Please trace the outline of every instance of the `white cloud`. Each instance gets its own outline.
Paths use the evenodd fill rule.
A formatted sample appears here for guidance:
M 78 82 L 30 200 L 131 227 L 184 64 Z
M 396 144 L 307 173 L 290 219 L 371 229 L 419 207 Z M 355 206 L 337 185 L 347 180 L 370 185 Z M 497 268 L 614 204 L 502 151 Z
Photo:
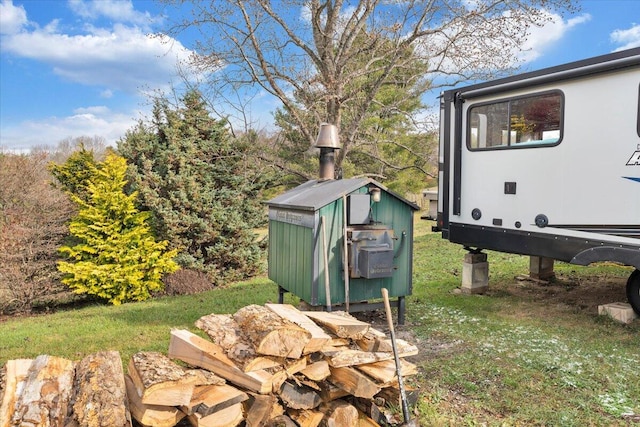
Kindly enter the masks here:
M 577 26 L 585 23 L 591 20 L 591 15 L 585 14 L 569 19 L 566 21 L 558 14 L 547 12 L 546 23 L 539 27 L 533 27 L 529 30 L 527 40 L 522 47 L 522 52 L 517 56 L 521 61 L 525 63 L 533 61 L 542 56 L 545 50 L 564 37 L 568 31 Z
M 136 124 L 140 112 L 121 113 L 112 111 L 105 106 L 78 107 L 71 116 L 63 117 L 50 117 L 40 120 L 27 120 L 14 125 L 7 126 L 3 125 L 0 129 L 2 136 L 2 145 L 0 149 L 23 150 L 36 146 L 54 146 L 59 142 L 67 138 L 98 135 L 105 138 L 106 144 L 113 145 L 130 129 Z
M 131 1 L 115 0 L 93 0 L 89 1 L 81 0 L 69 0 L 68 3 L 72 11 L 83 18 L 95 20 L 104 17 L 112 20 L 116 22 L 129 23 L 146 27 L 153 23 L 161 21 L 161 17 L 154 17 L 147 12 L 142 12 L 135 10 Z
M 186 62 L 192 53 L 178 41 L 165 37 L 156 37 L 150 36 L 137 27 L 132 27 L 117 23 L 112 29 L 92 28 L 90 32 L 82 35 L 70 35 L 59 32 L 53 22 L 44 28 L 28 32 L 22 32 L 8 35 L 3 38 L 3 50 L 17 56 L 32 59 L 49 65 L 55 73 L 72 82 L 88 85 L 102 86 L 112 91 L 119 90 L 134 93 L 144 87 L 157 88 L 166 88 L 175 75 L 178 62 Z
M 619 51 L 637 47 L 640 47 L 640 24 L 633 24 L 630 28 L 625 30 L 617 29 L 612 32 L 610 36 L 611 41 L 615 44 L 622 45 L 615 49 L 615 51 Z
M 12 0 L 3 0 L 0 4 L 0 34 L 13 34 L 19 32 L 27 23 L 27 15 L 24 7 L 20 6 L 18 7 L 14 6 Z

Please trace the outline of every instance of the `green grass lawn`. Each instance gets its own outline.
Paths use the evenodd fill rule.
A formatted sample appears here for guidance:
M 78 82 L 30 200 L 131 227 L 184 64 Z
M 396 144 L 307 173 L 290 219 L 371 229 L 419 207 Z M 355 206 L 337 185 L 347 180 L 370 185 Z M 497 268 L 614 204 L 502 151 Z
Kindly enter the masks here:
M 412 333 L 422 352 L 415 359 L 421 373 L 407 381 L 420 390 L 417 412 L 422 425 L 449 426 L 469 425 L 510 426 L 619 426 L 640 425 L 640 320 L 624 326 L 597 315 L 592 307 L 542 298 L 542 291 L 526 293 L 533 285 L 517 282 L 514 277 L 528 272 L 528 257 L 489 252 L 491 290 L 485 295 L 459 295 L 452 291 L 459 287 L 464 250 L 443 240 L 429 231 L 430 222 L 416 221 L 413 294 L 407 302 L 407 324 L 398 330 Z M 277 301 L 277 286 L 265 278 L 258 279 L 190 296 L 164 297 L 147 302 L 112 306 L 96 305 L 44 315 L 13 318 L 0 322 L 0 365 L 7 360 L 47 354 L 76 359 L 100 350 L 119 350 L 125 362 L 135 352 L 143 350 L 167 351 L 171 328 L 185 328 L 198 333 L 193 325 L 196 319 L 208 313 L 232 313 L 244 305 Z M 591 279 L 623 283 L 631 269 L 608 264 L 584 268 L 556 262 L 560 293 L 565 288 L 574 292 Z M 287 294 L 285 302 L 298 303 L 294 296 Z

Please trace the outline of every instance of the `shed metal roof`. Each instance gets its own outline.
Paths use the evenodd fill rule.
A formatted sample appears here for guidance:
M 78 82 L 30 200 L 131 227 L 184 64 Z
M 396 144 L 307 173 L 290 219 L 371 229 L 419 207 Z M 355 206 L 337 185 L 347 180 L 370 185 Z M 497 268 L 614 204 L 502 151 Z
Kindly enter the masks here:
M 329 180 L 312 180 L 302 184 L 266 202 L 267 206 L 281 208 L 316 211 L 340 198 L 353 192 L 364 186 L 371 184 L 392 195 L 408 205 L 415 210 L 420 209 L 417 205 L 390 191 L 386 187 L 372 179 L 368 178 L 353 178 L 351 179 Z

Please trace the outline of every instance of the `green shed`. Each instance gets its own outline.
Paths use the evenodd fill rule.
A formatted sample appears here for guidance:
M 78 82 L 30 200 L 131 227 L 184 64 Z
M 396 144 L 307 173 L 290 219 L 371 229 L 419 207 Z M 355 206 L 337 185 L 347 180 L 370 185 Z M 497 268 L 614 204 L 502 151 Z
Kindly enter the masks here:
M 405 297 L 412 293 L 413 214 L 419 207 L 387 189 L 381 184 L 370 178 L 337 179 L 325 179 L 309 181 L 267 202 L 269 211 L 268 277 L 279 285 L 279 299 L 282 303 L 284 292 L 291 292 L 314 308 L 330 310 L 337 308 L 358 311 L 381 308 L 382 303 L 370 303 L 369 300 L 381 299 L 381 288 L 387 288 L 397 307 L 399 324 L 404 322 Z

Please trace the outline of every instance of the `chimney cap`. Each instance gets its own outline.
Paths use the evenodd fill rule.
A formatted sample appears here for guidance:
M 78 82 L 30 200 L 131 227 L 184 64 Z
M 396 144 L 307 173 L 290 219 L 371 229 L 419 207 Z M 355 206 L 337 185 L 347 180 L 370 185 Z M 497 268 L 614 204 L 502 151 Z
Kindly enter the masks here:
M 339 149 L 340 145 L 337 126 L 327 123 L 321 123 L 316 141 L 315 147 L 322 148 L 328 148 Z

